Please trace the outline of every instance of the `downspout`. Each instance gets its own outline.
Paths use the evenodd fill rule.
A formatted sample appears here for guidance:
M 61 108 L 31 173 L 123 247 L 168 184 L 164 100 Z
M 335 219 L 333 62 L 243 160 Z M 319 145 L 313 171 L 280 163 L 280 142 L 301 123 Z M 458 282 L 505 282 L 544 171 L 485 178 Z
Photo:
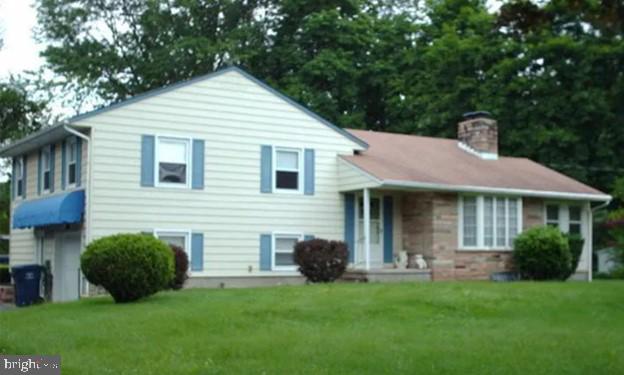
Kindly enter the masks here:
M 83 134 L 72 128 L 66 123 L 63 127 L 67 132 L 80 138 L 87 142 L 87 165 L 86 188 L 86 221 L 85 246 L 89 244 L 91 240 L 92 216 L 91 211 L 92 203 L 92 183 L 91 185 L 92 177 L 92 162 L 93 158 L 91 138 Z M 88 292 L 88 282 L 86 282 L 87 290 Z M 82 295 L 82 290 L 80 290 L 79 295 Z M 81 283 L 79 279 L 79 281 L 79 286 Z
M 588 260 L 588 282 L 591 282 L 593 279 L 593 214 L 599 210 L 605 208 L 610 204 L 612 199 L 611 200 L 611 196 L 607 201 L 591 209 L 591 202 L 590 204 L 589 217 L 589 221 L 591 225 L 591 230 L 589 233 L 589 244 L 590 248 Z

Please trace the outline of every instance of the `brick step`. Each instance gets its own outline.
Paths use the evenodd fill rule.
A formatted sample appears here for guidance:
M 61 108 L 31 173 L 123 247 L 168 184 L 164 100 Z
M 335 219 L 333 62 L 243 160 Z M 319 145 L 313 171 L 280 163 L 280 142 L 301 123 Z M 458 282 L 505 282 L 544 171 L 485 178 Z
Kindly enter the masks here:
M 14 289 L 12 285 L 0 285 L 0 303 L 12 303 L 14 299 Z

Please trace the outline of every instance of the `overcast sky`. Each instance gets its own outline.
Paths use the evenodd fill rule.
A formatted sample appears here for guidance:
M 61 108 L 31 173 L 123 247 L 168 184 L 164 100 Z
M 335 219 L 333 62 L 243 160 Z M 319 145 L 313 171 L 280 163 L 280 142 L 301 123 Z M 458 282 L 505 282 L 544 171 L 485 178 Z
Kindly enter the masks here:
M 42 60 L 38 55 L 42 47 L 36 43 L 33 37 L 33 28 L 36 24 L 36 11 L 32 6 L 33 0 L 0 0 L 0 32 L 2 33 L 4 41 L 4 46 L 0 52 L 0 78 L 4 78 L 11 74 L 15 74 L 25 70 L 33 70 L 37 68 L 42 64 Z

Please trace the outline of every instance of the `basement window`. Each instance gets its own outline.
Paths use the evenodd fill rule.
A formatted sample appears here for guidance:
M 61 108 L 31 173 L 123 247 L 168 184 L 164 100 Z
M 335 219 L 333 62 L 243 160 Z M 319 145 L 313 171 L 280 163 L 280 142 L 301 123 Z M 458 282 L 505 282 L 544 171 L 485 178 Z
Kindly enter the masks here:
M 273 269 L 278 270 L 295 270 L 296 266 L 294 262 L 294 247 L 296 243 L 303 240 L 303 234 L 273 234 Z

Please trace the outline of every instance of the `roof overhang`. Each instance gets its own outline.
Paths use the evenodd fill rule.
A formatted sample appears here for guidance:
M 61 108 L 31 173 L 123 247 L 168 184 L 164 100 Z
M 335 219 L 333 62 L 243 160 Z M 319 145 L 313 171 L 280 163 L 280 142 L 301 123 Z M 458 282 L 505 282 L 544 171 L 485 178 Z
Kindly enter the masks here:
M 84 190 L 76 190 L 66 193 L 58 194 L 43 198 L 24 202 L 17 206 L 13 214 L 13 220 L 12 227 L 15 229 L 33 228 L 61 224 L 71 224 L 81 222 L 84 211 L 85 195 Z
M 383 180 L 380 187 L 389 189 L 439 191 L 470 193 L 501 194 L 529 197 L 536 197 L 552 199 L 575 200 L 603 202 L 609 202 L 613 198 L 609 195 L 580 193 L 534 190 L 477 186 L 439 184 L 410 181 L 396 180 Z
M 25 154 L 31 151 L 36 150 L 48 144 L 59 141 L 72 134 L 66 130 L 68 123 L 64 122 L 42 129 L 0 149 L 0 157 L 11 157 Z M 71 126 L 78 128 L 77 124 Z

